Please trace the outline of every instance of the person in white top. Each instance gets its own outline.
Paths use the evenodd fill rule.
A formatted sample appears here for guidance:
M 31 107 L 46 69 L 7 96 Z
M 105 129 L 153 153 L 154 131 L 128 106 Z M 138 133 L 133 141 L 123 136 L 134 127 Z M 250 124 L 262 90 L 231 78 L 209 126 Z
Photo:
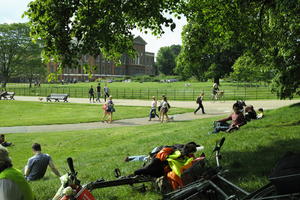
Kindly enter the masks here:
M 152 100 L 153 100 L 151 104 L 151 107 L 149 116 L 149 120 L 150 122 L 153 117 L 154 119 L 156 115 L 159 119 L 159 117 L 156 112 L 157 102 L 155 95 L 154 97 L 153 95 Z

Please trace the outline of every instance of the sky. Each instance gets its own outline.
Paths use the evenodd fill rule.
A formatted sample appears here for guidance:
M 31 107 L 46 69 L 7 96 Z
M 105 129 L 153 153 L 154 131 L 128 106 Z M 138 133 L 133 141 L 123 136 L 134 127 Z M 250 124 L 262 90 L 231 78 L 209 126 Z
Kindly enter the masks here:
M 170 46 L 174 44 L 182 44 L 181 39 L 181 33 L 182 27 L 186 24 L 186 20 L 187 19 L 183 18 L 180 20 L 176 19 L 172 19 L 174 20 L 176 24 L 176 28 L 173 32 L 169 29 L 165 29 L 165 34 L 160 37 L 159 38 L 150 34 L 145 34 L 140 32 L 136 30 L 133 32 L 135 36 L 140 36 L 147 42 L 146 49 L 147 52 L 151 52 L 155 53 L 156 56 L 158 51 L 161 47 L 168 46 Z M 28 3 L 32 0 L 0 0 L 0 23 L 11 23 L 26 22 L 29 20 L 21 17 L 23 13 L 23 12 L 27 10 L 27 7 Z

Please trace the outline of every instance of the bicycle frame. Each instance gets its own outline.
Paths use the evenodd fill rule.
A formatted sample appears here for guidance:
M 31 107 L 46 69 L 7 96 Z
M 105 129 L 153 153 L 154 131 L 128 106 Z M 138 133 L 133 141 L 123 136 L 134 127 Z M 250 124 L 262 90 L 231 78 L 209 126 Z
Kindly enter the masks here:
M 118 186 L 125 185 L 131 185 L 141 183 L 154 181 L 152 177 L 140 176 L 133 176 L 119 177 L 118 179 L 114 180 L 106 181 L 103 179 L 99 179 L 93 182 L 91 182 L 82 186 L 77 178 L 77 172 L 75 172 L 72 158 L 68 158 L 67 160 L 70 171 L 71 172 L 61 177 L 61 186 L 52 200 L 96 200 L 94 196 L 91 194 L 92 190 L 101 188 Z M 117 173 L 119 176 L 119 171 L 117 171 Z M 116 174 L 116 169 L 115 172 Z

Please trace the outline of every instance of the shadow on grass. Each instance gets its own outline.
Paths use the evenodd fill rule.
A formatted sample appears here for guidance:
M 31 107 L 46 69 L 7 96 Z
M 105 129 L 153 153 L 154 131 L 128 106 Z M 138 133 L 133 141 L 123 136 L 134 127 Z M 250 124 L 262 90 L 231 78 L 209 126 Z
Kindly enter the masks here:
M 300 107 L 300 103 L 296 103 L 289 106 L 290 107 L 292 108 L 293 107 Z
M 278 140 L 274 141 L 271 145 L 267 146 L 257 146 L 256 149 L 258 150 L 251 152 L 246 152 L 230 151 L 224 152 L 224 162 L 225 168 L 230 170 L 230 174 L 227 178 L 235 182 L 239 182 L 239 180 L 247 180 L 251 181 L 255 177 L 259 179 L 264 179 L 268 177 L 271 171 L 277 162 L 285 153 L 289 151 L 296 152 L 300 152 L 300 139 L 291 139 L 289 140 Z M 247 188 L 250 189 L 257 189 L 255 188 Z

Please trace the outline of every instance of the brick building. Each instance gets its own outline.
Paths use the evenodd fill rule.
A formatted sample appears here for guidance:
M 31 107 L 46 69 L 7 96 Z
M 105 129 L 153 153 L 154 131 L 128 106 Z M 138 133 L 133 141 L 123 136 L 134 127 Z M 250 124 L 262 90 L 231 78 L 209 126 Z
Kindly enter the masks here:
M 92 79 L 95 79 L 103 77 L 119 77 L 127 75 L 129 76 L 134 75 L 151 75 L 155 74 L 153 64 L 154 66 L 154 53 L 146 52 L 145 47 L 147 43 L 139 36 L 134 39 L 134 48 L 138 54 L 135 58 L 131 58 L 127 55 L 123 54 L 121 58 L 121 65 L 116 67 L 115 63 L 109 60 L 105 59 L 102 55 L 95 57 L 87 55 L 83 56 L 80 62 L 81 65 L 88 64 L 92 66 L 96 66 L 96 70 L 93 70 Z M 88 80 L 88 75 L 84 73 L 82 67 L 75 68 L 65 68 L 60 78 L 65 81 L 72 81 L 76 80 L 79 81 L 83 81 Z M 48 72 L 55 72 L 57 68 L 57 63 L 47 63 Z

